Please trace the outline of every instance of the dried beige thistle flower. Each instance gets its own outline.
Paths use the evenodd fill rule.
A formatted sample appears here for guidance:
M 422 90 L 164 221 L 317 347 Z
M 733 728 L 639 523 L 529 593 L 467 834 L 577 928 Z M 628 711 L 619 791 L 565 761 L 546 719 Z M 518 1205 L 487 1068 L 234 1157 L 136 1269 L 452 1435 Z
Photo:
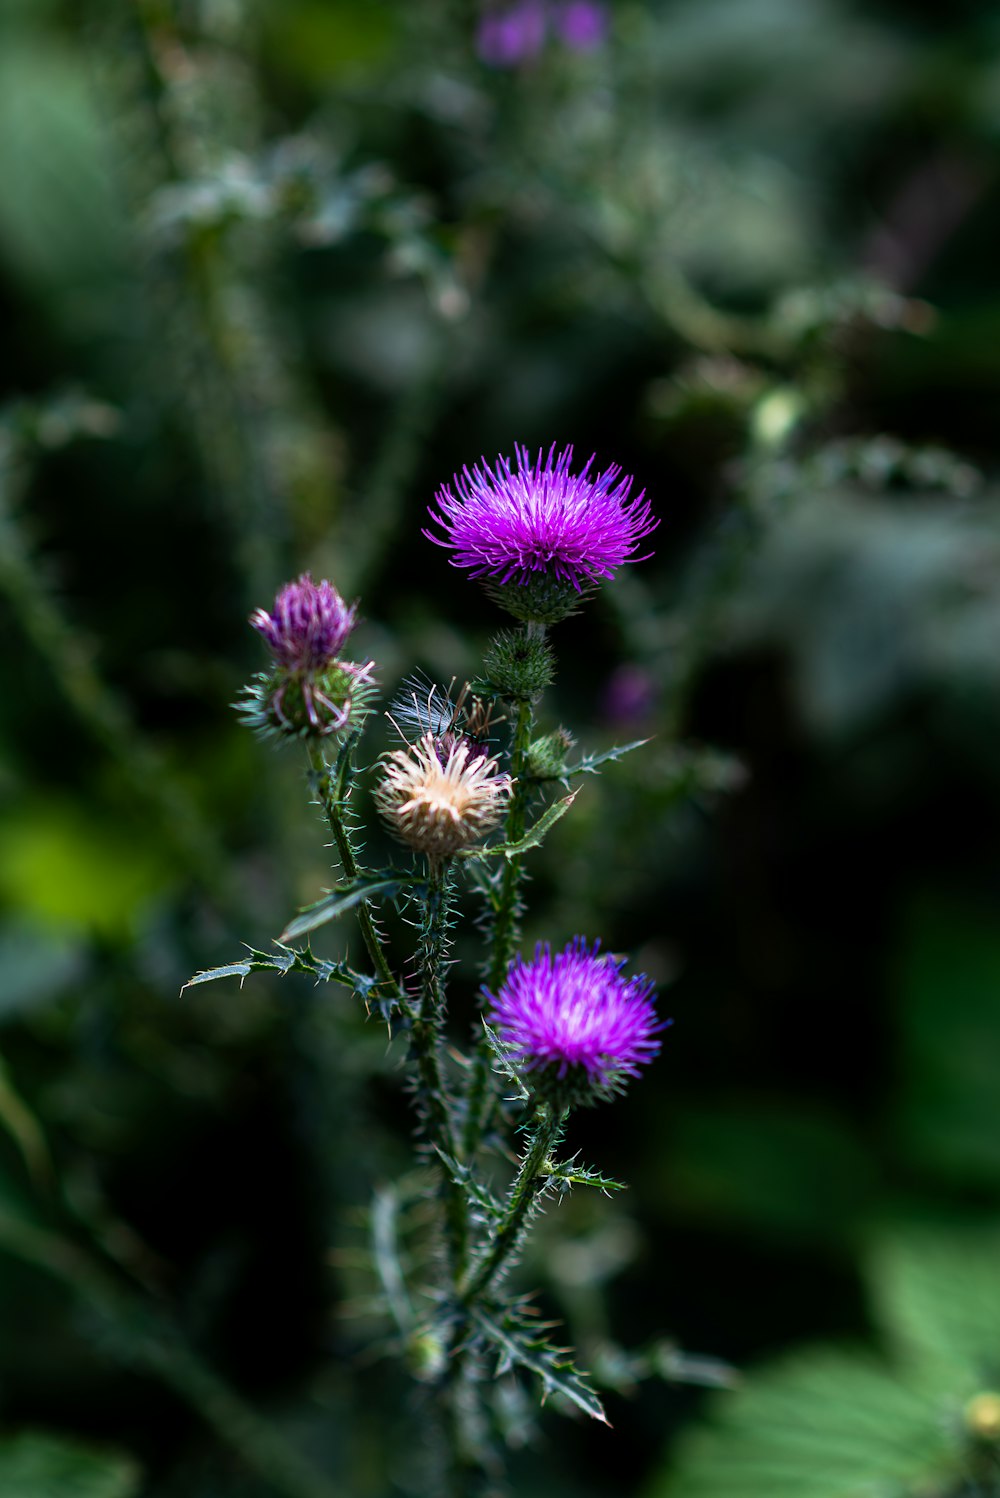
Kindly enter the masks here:
M 388 755 L 383 764 L 383 776 L 373 795 L 378 809 L 394 834 L 411 848 L 426 855 L 433 862 L 439 862 L 486 835 L 503 817 L 512 786 L 511 776 L 499 771 L 496 760 L 488 757 L 481 745 L 461 737 L 447 746 L 428 732 L 417 742 Z

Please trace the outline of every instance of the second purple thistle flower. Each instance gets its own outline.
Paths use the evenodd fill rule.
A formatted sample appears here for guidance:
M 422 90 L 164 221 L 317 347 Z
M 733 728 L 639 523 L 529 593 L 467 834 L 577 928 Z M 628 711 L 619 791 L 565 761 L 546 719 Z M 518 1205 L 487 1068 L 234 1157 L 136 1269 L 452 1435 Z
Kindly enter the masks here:
M 526 586 L 542 577 L 581 592 L 613 574 L 622 563 L 646 559 L 635 555 L 641 539 L 658 525 L 643 491 L 630 499 L 633 482 L 617 464 L 595 474 L 593 455 L 577 474 L 570 471 L 573 449 L 570 445 L 557 454 L 554 443 L 546 457 L 531 459 L 526 447 L 515 445 L 515 463 L 501 455 L 492 468 L 484 461 L 455 475 L 452 486 L 442 486 L 429 513 L 444 535 L 425 530 L 427 537 L 454 552 L 451 563 L 492 584 Z
M 516 957 L 497 996 L 487 994 L 491 1005 L 486 1018 L 526 1071 L 550 1069 L 558 1079 L 574 1072 L 600 1088 L 625 1075 L 637 1076 L 640 1065 L 650 1062 L 661 1046 L 656 1034 L 667 1026 L 658 1021 L 653 1002 L 654 984 L 645 976 L 623 977 L 623 961 L 601 951 L 599 942 L 589 949 L 584 937 L 576 937 L 563 951 L 553 954 L 548 944 L 539 944 L 531 961 Z

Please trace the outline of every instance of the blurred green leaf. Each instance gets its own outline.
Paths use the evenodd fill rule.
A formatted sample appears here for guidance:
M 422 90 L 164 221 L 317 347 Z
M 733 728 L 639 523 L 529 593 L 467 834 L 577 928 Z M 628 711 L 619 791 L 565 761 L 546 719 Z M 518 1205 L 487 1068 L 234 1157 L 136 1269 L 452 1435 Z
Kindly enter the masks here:
M 819 1350 L 799 1354 L 774 1367 L 754 1373 L 739 1391 L 725 1394 L 713 1404 L 715 1424 L 694 1432 L 680 1443 L 672 1474 L 651 1485 L 648 1498 L 873 1498 L 880 1494 L 900 1495 L 917 1490 L 931 1492 L 934 1480 L 946 1476 L 951 1460 L 950 1443 L 937 1408 L 922 1391 L 911 1389 L 891 1370 L 862 1355 Z
M 1000 1384 L 1000 1231 L 928 1229 L 921 1233 L 911 1232 L 876 1243 L 869 1264 L 877 1315 L 909 1367 L 919 1365 L 940 1370 L 969 1398 L 976 1390 Z
M 23 912 L 39 923 L 50 923 L 81 932 L 95 932 L 107 937 L 119 937 L 132 931 L 141 914 L 170 883 L 161 845 L 151 838 L 143 842 L 98 813 L 69 801 L 59 802 L 50 797 L 35 804 L 24 803 L 6 820 L 0 846 L 0 891 L 15 910 Z
M 139 1473 L 134 1461 L 120 1454 L 98 1450 L 63 1437 L 41 1432 L 22 1434 L 0 1441 L 0 1489 L 6 1498 L 128 1498 L 139 1490 Z
M 82 57 L 55 42 L 43 42 L 26 33 L 11 35 L 0 52 L 0 253 L 25 281 L 41 287 L 59 286 L 107 269 L 116 259 L 121 240 L 121 220 L 111 180 L 110 153 Z
M 139 1491 L 140 1473 L 134 1462 L 122 1454 L 92 1448 L 61 1436 L 39 1432 L 31 1432 L 0 1440 L 0 1490 L 6 1498 L 130 1498 Z
M 650 1488 L 650 1498 L 870 1498 L 884 1494 L 902 1498 L 962 1491 L 985 1457 L 969 1425 L 969 1400 L 994 1387 L 1000 1374 L 1000 1240 L 997 1231 L 941 1229 L 892 1234 L 875 1244 L 870 1256 L 870 1283 L 876 1318 L 887 1332 L 894 1358 L 882 1362 L 866 1351 L 808 1350 L 749 1374 L 742 1388 L 713 1402 L 713 1420 L 682 1440 L 671 1470 Z

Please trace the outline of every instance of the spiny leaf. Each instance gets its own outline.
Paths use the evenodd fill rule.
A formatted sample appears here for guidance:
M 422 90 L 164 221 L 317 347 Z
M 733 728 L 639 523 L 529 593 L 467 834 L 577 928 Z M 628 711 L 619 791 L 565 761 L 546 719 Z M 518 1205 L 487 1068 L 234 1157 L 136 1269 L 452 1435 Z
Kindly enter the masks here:
M 419 882 L 418 876 L 401 870 L 386 870 L 353 879 L 331 892 L 323 899 L 308 907 L 289 923 L 279 940 L 284 942 L 293 940 L 338 917 L 377 894 L 384 898 L 392 898 L 402 890 Z
M 511 1060 L 508 1049 L 496 1033 L 484 1020 L 483 1025 L 487 1043 L 495 1058 L 494 1070 L 508 1080 L 516 1090 L 516 1096 L 522 1101 L 529 1101 L 531 1094 L 520 1074 Z
M 516 1366 L 523 1367 L 538 1377 L 542 1385 L 542 1403 L 552 1393 L 557 1393 L 591 1417 L 609 1425 L 599 1398 L 587 1381 L 586 1375 L 575 1368 L 568 1350 L 554 1346 L 539 1334 L 539 1328 L 528 1326 L 511 1311 L 498 1319 L 480 1308 L 473 1313 L 478 1328 L 498 1352 L 496 1376 L 500 1377 Z
M 568 779 L 573 776 L 584 773 L 596 773 L 602 765 L 620 760 L 628 753 L 649 743 L 650 739 L 636 740 L 621 746 L 615 746 L 606 751 L 587 755 L 575 764 L 566 766 L 563 778 Z
M 312 977 L 318 982 L 334 982 L 349 988 L 367 1005 L 379 982 L 376 978 L 355 972 L 344 963 L 315 957 L 307 947 L 301 950 L 283 947 L 279 946 L 279 950 L 273 953 L 263 952 L 248 947 L 249 957 L 244 960 L 197 973 L 184 985 L 185 989 L 189 987 L 223 978 L 238 976 L 242 982 L 253 971 L 276 971 L 283 976 L 289 973 L 301 973 Z
M 575 1156 L 569 1160 L 553 1166 L 546 1172 L 552 1180 L 564 1183 L 567 1188 L 577 1184 L 593 1186 L 607 1193 L 628 1189 L 625 1184 L 604 1176 L 592 1168 L 575 1164 L 579 1157 Z
M 467 860 L 475 860 L 498 856 L 502 856 L 511 859 L 535 847 L 539 846 L 550 829 L 570 808 L 579 792 L 576 791 L 550 806 L 540 819 L 519 839 L 514 842 L 496 844 L 486 847 L 463 851 L 456 856 Z
M 500 1223 L 504 1216 L 503 1205 L 489 1188 L 475 1176 L 470 1166 L 464 1164 L 439 1148 L 438 1153 L 453 1182 L 460 1188 L 469 1202 L 479 1210 L 480 1218 L 484 1224 L 492 1226 Z

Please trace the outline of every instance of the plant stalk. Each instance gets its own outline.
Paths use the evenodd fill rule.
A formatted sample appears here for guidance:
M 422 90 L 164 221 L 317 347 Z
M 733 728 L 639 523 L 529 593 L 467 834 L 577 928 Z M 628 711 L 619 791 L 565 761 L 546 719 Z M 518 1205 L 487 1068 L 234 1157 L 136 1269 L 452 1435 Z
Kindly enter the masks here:
M 547 1182 L 548 1176 L 543 1171 L 543 1166 L 562 1133 L 567 1116 L 565 1112 L 557 1113 L 547 1104 L 541 1104 L 536 1115 L 537 1126 L 510 1190 L 504 1216 L 496 1231 L 492 1246 L 483 1255 L 460 1291 L 459 1301 L 467 1309 L 485 1294 L 505 1266 L 508 1259 L 517 1246 L 530 1209 Z
M 503 983 L 515 949 L 518 933 L 523 854 L 504 860 L 492 931 L 486 986 L 494 995 Z M 508 843 L 517 841 L 525 832 L 528 795 L 524 772 L 534 724 L 534 716 L 530 700 L 517 702 L 510 756 L 510 772 L 514 781 L 505 827 L 504 841 Z M 488 1125 L 494 1101 L 488 1090 L 491 1068 L 491 1054 L 485 1038 L 476 1049 L 467 1092 L 467 1101 L 462 1143 L 463 1159 L 471 1160 Z
M 331 770 L 321 745 L 311 738 L 306 741 L 314 785 L 333 835 L 345 877 L 349 880 L 357 879 L 360 871 L 344 816 L 345 792 L 350 769 L 351 745 L 349 740 L 341 749 L 335 774 Z M 364 901 L 357 908 L 359 925 L 366 948 L 380 982 L 393 991 L 405 1013 L 409 1007 L 402 987 L 392 972 L 368 902 Z
M 422 990 L 419 1011 L 412 1019 L 410 1035 L 412 1051 L 416 1060 L 428 1143 L 454 1163 L 457 1159 L 457 1142 L 452 1106 L 441 1065 L 441 1043 L 446 1013 L 444 975 L 450 907 L 453 890 L 453 873 L 447 863 L 430 865 L 418 957 L 422 975 Z M 453 1283 L 457 1281 L 467 1265 L 469 1227 L 467 1203 L 449 1165 L 445 1165 L 445 1204 L 446 1232 Z

